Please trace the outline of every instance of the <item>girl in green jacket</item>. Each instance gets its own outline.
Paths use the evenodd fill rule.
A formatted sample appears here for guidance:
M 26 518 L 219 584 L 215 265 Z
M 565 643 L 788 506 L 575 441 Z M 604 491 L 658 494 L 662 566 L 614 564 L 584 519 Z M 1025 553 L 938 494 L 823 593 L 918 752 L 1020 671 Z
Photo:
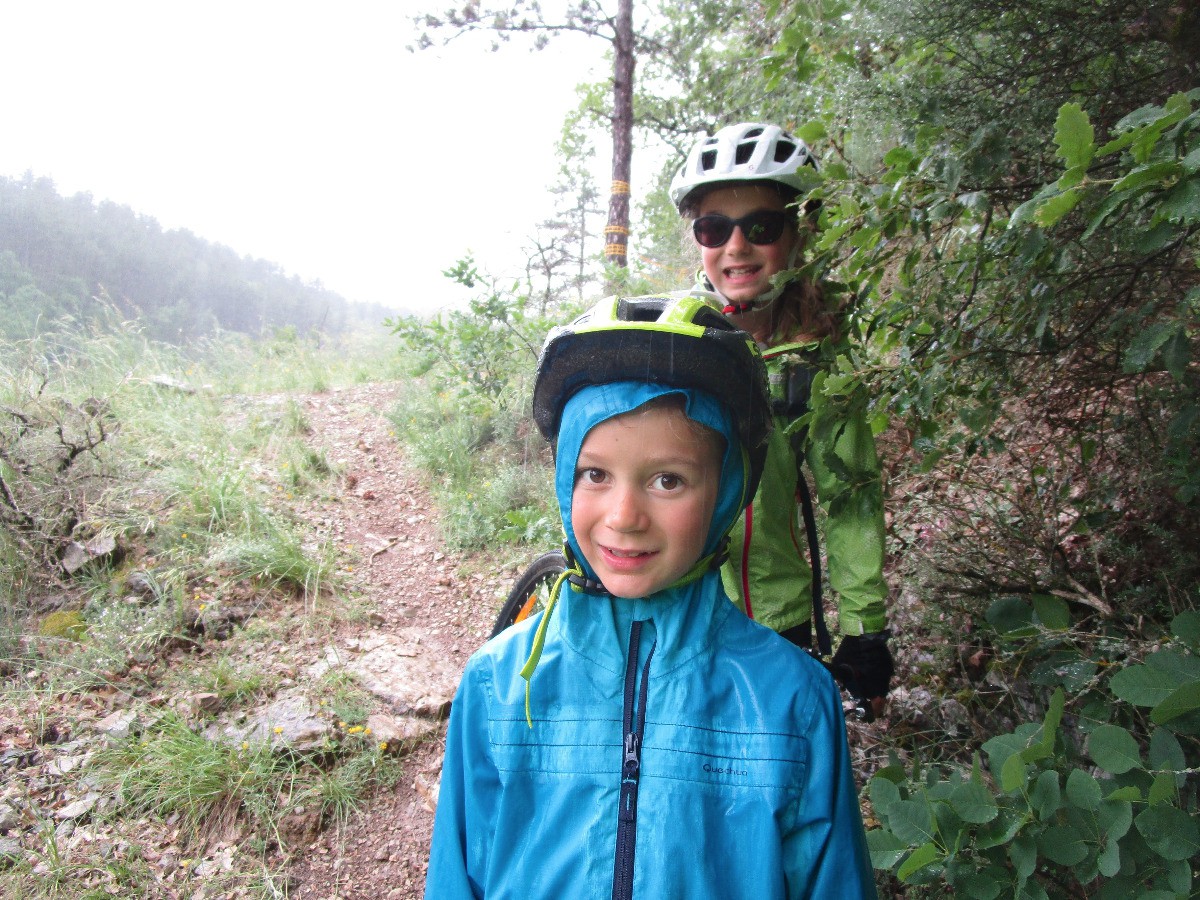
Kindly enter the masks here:
M 812 647 L 813 580 L 798 499 L 808 489 L 800 466 L 810 471 L 825 518 L 825 537 L 830 583 L 837 595 L 841 643 L 832 663 L 855 695 L 871 701 L 871 713 L 880 713 L 893 670 L 885 608 L 888 591 L 883 575 L 884 527 L 880 470 L 873 438 L 862 408 L 811 391 L 814 377 L 822 370 L 821 353 L 840 339 L 837 322 L 826 306 L 821 285 L 795 275 L 813 221 L 800 204 L 819 166 L 804 142 L 774 125 L 748 123 L 725 127 L 698 142 L 671 183 L 670 196 L 683 217 L 690 219 L 703 266 L 700 288 L 718 295 L 730 320 L 756 339 L 769 367 L 775 425 L 760 491 L 731 536 L 731 555 L 723 573 L 726 590 L 750 615 L 801 646 Z

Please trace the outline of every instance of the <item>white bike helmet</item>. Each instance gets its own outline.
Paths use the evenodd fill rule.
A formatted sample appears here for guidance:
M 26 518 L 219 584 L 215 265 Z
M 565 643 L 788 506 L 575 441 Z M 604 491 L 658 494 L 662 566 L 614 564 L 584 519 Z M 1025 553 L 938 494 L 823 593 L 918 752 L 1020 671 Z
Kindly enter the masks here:
M 669 193 L 677 209 L 681 212 L 688 198 L 697 188 L 723 182 L 750 181 L 772 181 L 803 194 L 811 185 L 812 179 L 799 171 L 806 165 L 819 170 L 817 160 L 803 141 L 775 125 L 750 123 L 742 123 L 724 127 L 711 136 L 703 138 L 693 147 L 686 161 L 673 178 Z
M 802 195 L 812 186 L 812 176 L 801 169 L 809 165 L 815 173 L 820 166 L 805 142 L 775 125 L 754 123 L 741 123 L 724 127 L 696 144 L 672 180 L 669 191 L 670 196 L 681 216 L 697 189 L 731 182 L 760 181 L 773 182 Z M 704 287 L 724 300 L 726 314 L 767 307 L 779 297 L 788 284 L 783 280 L 750 301 L 735 303 L 725 296 L 705 277 L 702 281 Z M 801 249 L 797 244 L 786 265 L 789 269 L 795 266 Z

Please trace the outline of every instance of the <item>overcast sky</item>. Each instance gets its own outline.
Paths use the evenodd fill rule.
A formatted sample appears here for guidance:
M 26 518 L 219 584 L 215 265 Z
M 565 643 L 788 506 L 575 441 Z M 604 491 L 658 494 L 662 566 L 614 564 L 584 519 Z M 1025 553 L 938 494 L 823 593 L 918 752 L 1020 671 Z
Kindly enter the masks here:
M 519 39 L 491 54 L 483 36 L 462 37 L 447 47 L 410 54 L 411 13 L 443 7 L 441 0 L 329 3 L 209 0 L 205 3 L 35 0 L 0 4 L 0 77 L 5 97 L 0 113 L 0 176 L 19 177 L 27 170 L 52 179 L 63 196 L 85 191 L 154 218 L 166 229 L 183 228 L 244 255 L 272 260 L 304 280 L 319 280 L 347 298 L 417 309 L 445 305 L 466 295 L 439 274 L 469 249 L 495 275 L 520 271 L 520 245 L 553 208 L 546 190 L 556 174 L 554 148 L 578 82 L 604 77 L 607 42 L 566 35 L 539 53 Z M 597 170 L 607 178 L 609 148 L 601 140 Z

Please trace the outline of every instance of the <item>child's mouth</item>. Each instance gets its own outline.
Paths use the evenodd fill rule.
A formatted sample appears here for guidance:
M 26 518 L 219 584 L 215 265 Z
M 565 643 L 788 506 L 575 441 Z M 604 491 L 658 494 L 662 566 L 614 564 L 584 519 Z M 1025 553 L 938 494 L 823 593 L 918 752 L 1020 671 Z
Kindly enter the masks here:
M 609 547 L 602 547 L 603 552 L 610 565 L 619 568 L 635 566 L 655 555 L 655 551 L 631 550 Z
M 740 266 L 736 267 L 729 267 L 723 270 L 726 277 L 731 279 L 748 278 L 755 276 L 761 267 L 759 266 Z

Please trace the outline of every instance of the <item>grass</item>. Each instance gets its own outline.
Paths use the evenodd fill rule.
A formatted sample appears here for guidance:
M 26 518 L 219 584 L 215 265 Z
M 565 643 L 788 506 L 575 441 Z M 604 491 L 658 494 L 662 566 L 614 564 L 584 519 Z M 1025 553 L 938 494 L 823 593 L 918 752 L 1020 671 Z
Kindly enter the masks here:
M 326 541 L 306 541 L 300 530 L 272 520 L 265 523 L 258 533 L 239 532 L 217 541 L 208 560 L 235 579 L 252 580 L 275 589 L 282 589 L 303 597 L 310 606 L 327 586 L 336 565 L 331 544 Z
M 343 669 L 339 667 L 330 670 L 322 676 L 319 689 L 321 694 L 320 705 L 329 711 L 341 728 L 353 727 L 365 722 L 372 707 L 371 698 L 358 684 L 357 680 Z
M 250 665 L 239 665 L 233 655 L 227 651 L 218 657 L 212 666 L 196 673 L 194 683 L 202 690 L 215 694 L 222 705 L 240 704 L 254 699 L 268 692 L 269 683 L 267 675 L 261 670 Z
M 143 733 L 99 754 L 92 775 L 122 798 L 124 818 L 147 815 L 164 821 L 175 816 L 186 838 L 195 843 L 227 831 L 243 816 L 255 831 L 270 831 L 289 805 L 296 788 L 299 768 L 294 758 L 276 753 L 267 741 L 234 745 L 212 740 L 193 730 L 178 714 L 165 713 Z
M 561 530 L 552 491 L 552 471 L 542 438 L 525 420 L 523 403 L 502 410 L 485 404 L 468 413 L 463 411 L 460 399 L 443 394 L 414 392 L 400 400 L 388 417 L 406 448 L 407 458 L 425 474 L 441 513 L 442 536 L 447 545 L 461 550 L 503 542 L 550 545 L 558 544 Z
M 0 896 L 40 898 L 107 896 L 161 897 L 194 878 L 184 856 L 166 888 L 158 848 L 175 846 L 177 837 L 199 861 L 214 834 L 236 833 L 244 837 L 232 871 L 213 873 L 204 883 L 223 895 L 283 897 L 280 819 L 303 807 L 334 823 L 344 823 L 375 787 L 395 782 L 401 763 L 374 743 L 363 727 L 371 702 L 351 680 L 324 686 L 335 715 L 347 723 L 317 757 L 275 751 L 265 744 L 232 746 L 204 738 L 189 697 L 213 693 L 219 709 L 234 715 L 275 692 L 288 670 L 267 647 L 319 641 L 344 613 L 333 543 L 313 537 L 292 513 L 296 501 L 321 498 L 339 472 L 323 452 L 307 445 L 311 428 L 303 404 L 283 392 L 325 390 L 396 374 L 395 344 L 384 334 L 322 346 L 286 333 L 259 345 L 235 338 L 185 351 L 148 341 L 130 326 L 114 333 L 48 333 L 28 342 L 0 344 L 0 407 L 37 411 L 46 427 L 32 441 L 10 414 L 0 425 L 0 458 L 0 476 L 20 493 L 21 508 L 34 509 L 42 496 L 61 505 L 25 531 L 0 524 L 0 746 L 41 746 L 90 733 L 98 708 L 137 708 L 144 730 L 123 741 L 94 740 L 86 782 L 113 791 L 121 802 L 70 829 L 51 819 L 20 835 L 26 855 L 0 872 Z M 122 551 L 110 559 L 92 561 L 71 579 L 52 573 L 58 546 L 102 533 L 115 536 Z M 106 436 L 63 469 L 53 454 L 55 427 L 86 422 L 88 409 L 103 410 Z M 250 612 L 217 640 L 200 625 L 228 605 Z M 28 787 L 24 775 L 13 780 L 18 795 Z

